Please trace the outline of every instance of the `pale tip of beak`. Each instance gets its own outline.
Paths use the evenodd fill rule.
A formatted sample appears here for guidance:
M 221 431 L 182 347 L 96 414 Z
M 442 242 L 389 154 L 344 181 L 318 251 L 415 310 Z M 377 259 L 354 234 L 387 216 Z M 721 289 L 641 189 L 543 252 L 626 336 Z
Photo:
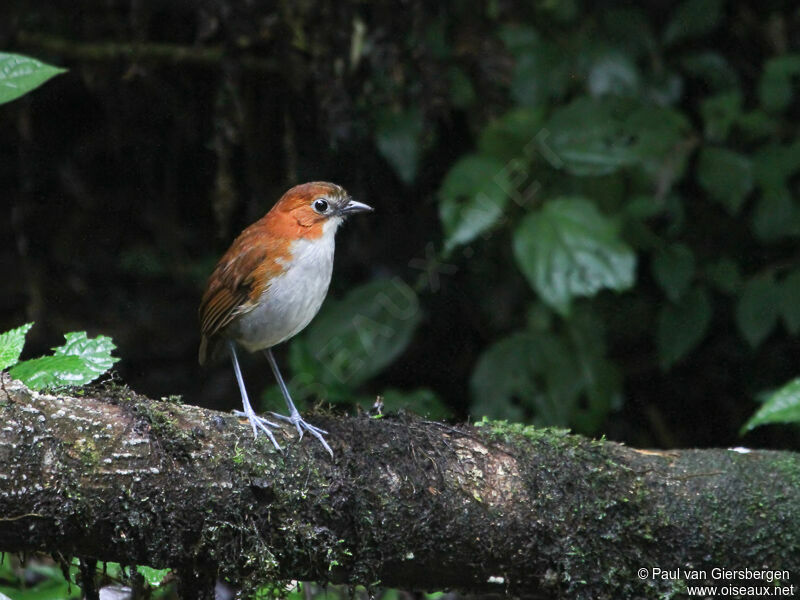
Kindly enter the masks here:
M 342 213 L 347 215 L 352 214 L 366 212 L 373 212 L 374 208 L 366 204 L 350 199 L 346 206 L 342 209 Z

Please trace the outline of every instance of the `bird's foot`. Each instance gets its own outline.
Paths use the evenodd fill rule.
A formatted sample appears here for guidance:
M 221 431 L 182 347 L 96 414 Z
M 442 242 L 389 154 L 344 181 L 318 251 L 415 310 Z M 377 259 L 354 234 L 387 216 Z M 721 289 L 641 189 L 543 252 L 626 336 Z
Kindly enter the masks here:
M 333 457 L 334 455 L 332 450 L 326 441 L 323 436 L 328 434 L 328 432 L 311 424 L 306 422 L 301 416 L 298 411 L 294 410 L 289 417 L 274 412 L 270 412 L 273 416 L 282 421 L 290 423 L 295 426 L 301 439 L 306 431 L 318 439 L 328 453 Z
M 278 451 L 282 451 L 282 449 L 276 440 L 270 428 L 276 428 L 280 427 L 279 425 L 255 414 L 253 410 L 247 411 L 233 410 L 234 414 L 239 417 L 243 417 L 248 419 L 252 427 L 254 435 L 257 439 L 259 430 L 267 436 Z

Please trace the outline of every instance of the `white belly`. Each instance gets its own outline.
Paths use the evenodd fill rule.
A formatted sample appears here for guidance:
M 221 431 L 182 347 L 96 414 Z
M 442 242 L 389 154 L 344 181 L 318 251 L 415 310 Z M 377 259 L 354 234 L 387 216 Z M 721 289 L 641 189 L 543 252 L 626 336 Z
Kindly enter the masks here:
M 334 252 L 334 232 L 327 233 L 321 237 L 311 241 L 303 239 L 294 243 L 289 267 L 283 274 L 275 278 L 262 296 L 259 306 L 238 318 L 228 331 L 228 335 L 250 352 L 271 347 L 291 338 L 305 328 L 318 312 L 326 296 L 331 277 Z

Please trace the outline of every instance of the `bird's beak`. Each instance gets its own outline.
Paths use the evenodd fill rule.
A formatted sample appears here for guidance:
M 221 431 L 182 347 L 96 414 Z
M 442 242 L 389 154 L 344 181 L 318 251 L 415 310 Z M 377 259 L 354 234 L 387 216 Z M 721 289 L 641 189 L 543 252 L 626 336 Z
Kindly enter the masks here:
M 341 210 L 341 214 L 347 215 L 365 212 L 371 212 L 375 210 L 372 207 L 366 204 L 356 201 L 351 198 L 345 206 Z

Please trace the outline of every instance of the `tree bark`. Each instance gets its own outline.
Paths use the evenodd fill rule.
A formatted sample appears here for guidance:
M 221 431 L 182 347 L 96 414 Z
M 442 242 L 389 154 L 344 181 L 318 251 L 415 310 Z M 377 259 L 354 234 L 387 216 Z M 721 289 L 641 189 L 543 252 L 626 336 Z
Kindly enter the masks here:
M 544 598 L 668 597 L 685 593 L 685 570 L 704 571 L 711 584 L 764 585 L 765 569 L 780 570 L 781 585 L 791 585 L 800 571 L 800 455 L 788 452 L 728 450 L 646 451 L 572 435 L 564 431 L 495 423 L 454 427 L 405 416 L 376 418 L 314 415 L 312 421 L 330 432 L 333 460 L 312 437 L 300 440 L 288 429 L 277 432 L 285 451 L 279 454 L 266 439 L 254 440 L 250 426 L 233 416 L 172 401 L 146 399 L 121 386 L 93 387 L 83 393 L 56 395 L 32 392 L 4 374 L 0 388 L 0 551 L 42 551 L 97 560 L 175 568 L 189 596 L 221 577 L 240 584 L 293 579 L 424 589 L 454 588 L 479 593 L 493 592 Z M 714 567 L 761 574 L 739 582 L 714 576 Z M 653 569 L 682 570 L 664 577 Z

